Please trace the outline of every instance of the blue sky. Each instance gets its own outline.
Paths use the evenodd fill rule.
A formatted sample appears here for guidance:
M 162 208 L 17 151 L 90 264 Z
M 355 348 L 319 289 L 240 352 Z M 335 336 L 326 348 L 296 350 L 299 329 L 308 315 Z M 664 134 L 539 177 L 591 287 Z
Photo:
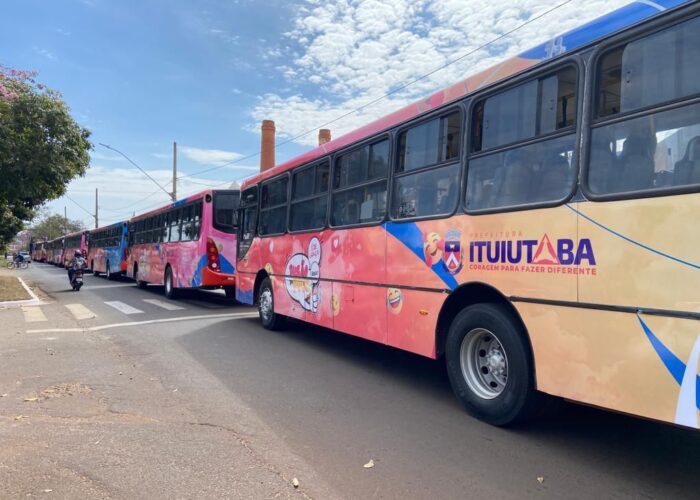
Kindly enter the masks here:
M 278 123 L 278 141 L 311 129 L 459 56 L 553 6 L 548 0 L 491 1 L 477 0 L 346 0 L 321 2 L 316 0 L 54 0 L 8 0 L 3 7 L 3 28 L 0 32 L 0 63 L 14 68 L 39 70 L 39 81 L 62 92 L 78 123 L 90 129 L 95 147 L 88 175 L 70 184 L 68 196 L 50 203 L 48 209 L 61 213 L 66 206 L 70 217 L 83 220 L 90 228 L 94 222 L 74 201 L 90 212 L 94 209 L 94 187 L 100 188 L 101 223 L 110 223 L 166 202 L 168 197 L 119 156 L 97 144 L 103 142 L 121 150 L 162 183 L 170 182 L 172 140 L 179 143 L 179 175 L 196 173 L 259 150 L 259 120 L 270 117 Z M 334 136 L 354 128 L 610 10 L 628 2 L 623 0 L 574 1 L 530 26 L 406 90 L 331 126 Z M 242 179 L 257 170 L 257 157 L 177 182 L 180 194 L 190 194 L 206 187 Z M 292 157 L 315 144 L 315 132 L 277 150 L 278 162 Z

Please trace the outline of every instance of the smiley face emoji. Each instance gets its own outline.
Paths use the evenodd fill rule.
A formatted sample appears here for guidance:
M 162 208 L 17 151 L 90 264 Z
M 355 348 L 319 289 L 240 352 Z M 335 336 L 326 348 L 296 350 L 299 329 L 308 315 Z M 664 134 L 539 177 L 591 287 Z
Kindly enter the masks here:
M 398 314 L 401 312 L 403 303 L 403 295 L 400 289 L 396 288 L 387 288 L 387 306 L 390 311 L 394 314 Z
M 424 249 L 425 261 L 428 266 L 432 266 L 441 260 L 443 256 L 444 243 L 441 236 L 437 233 L 433 232 L 426 235 L 424 239 Z
M 339 314 L 340 310 L 340 301 L 337 295 L 336 294 L 332 294 L 331 299 L 331 304 L 333 316 L 337 316 Z

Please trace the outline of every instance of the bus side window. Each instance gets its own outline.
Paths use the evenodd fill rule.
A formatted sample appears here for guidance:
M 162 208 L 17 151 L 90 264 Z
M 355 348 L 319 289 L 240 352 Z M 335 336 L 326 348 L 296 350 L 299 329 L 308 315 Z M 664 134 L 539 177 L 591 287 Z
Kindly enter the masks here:
M 290 218 L 289 227 L 290 231 L 317 230 L 321 229 L 325 226 L 329 172 L 329 162 L 325 161 L 314 166 L 301 169 L 293 173 L 292 180 L 292 198 L 290 208 Z
M 599 59 L 597 64 L 595 120 L 591 135 L 589 165 L 586 186 L 595 195 L 612 195 L 626 193 L 629 198 L 638 192 L 696 185 L 700 184 L 700 163 L 697 158 L 696 139 L 700 134 L 700 105 L 687 101 L 700 95 L 700 18 L 696 17 L 607 51 Z M 641 110 L 635 118 L 607 123 L 617 115 Z M 664 110 L 660 108 L 671 101 L 677 104 L 674 109 Z
M 456 207 L 459 194 L 459 147 L 462 135 L 461 129 L 462 115 L 458 110 L 444 116 L 433 119 L 410 128 L 399 135 L 398 160 L 396 168 L 391 215 L 395 219 L 451 214 Z
M 472 114 L 472 153 L 468 162 L 467 177 L 466 207 L 468 211 L 490 210 L 520 206 L 555 203 L 566 198 L 572 191 L 576 179 L 573 158 L 576 142 L 575 138 L 577 71 L 574 67 L 566 67 L 550 74 L 530 81 L 487 98 L 474 106 Z M 536 143 L 531 140 L 540 138 Z
M 389 143 L 388 138 L 374 143 L 365 145 L 338 157 L 335 165 L 331 203 L 331 225 L 335 227 L 377 222 L 385 218 L 387 199 L 387 182 L 389 162 Z

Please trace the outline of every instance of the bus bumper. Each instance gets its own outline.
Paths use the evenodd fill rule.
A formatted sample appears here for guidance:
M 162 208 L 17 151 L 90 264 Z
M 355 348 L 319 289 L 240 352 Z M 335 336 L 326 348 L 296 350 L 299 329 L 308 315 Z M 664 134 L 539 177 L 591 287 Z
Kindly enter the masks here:
M 235 287 L 236 281 L 235 275 L 213 271 L 208 267 L 204 267 L 202 271 L 202 287 Z

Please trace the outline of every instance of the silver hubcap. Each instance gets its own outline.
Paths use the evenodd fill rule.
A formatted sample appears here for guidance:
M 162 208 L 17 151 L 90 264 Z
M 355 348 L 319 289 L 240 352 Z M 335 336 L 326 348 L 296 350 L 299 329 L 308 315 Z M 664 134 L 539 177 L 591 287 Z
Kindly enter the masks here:
M 171 273 L 167 273 L 166 276 L 165 284 L 166 292 L 169 294 L 172 288 L 172 277 Z
M 262 292 L 260 296 L 259 303 L 259 307 L 260 313 L 262 317 L 265 321 L 269 320 L 272 314 L 273 310 L 273 298 L 271 290 L 266 287 Z
M 460 353 L 460 361 L 462 373 L 470 389 L 478 396 L 484 399 L 492 399 L 500 395 L 506 387 L 508 372 L 508 362 L 506 353 L 501 343 L 493 333 L 483 328 L 476 328 L 467 333 L 462 342 Z

